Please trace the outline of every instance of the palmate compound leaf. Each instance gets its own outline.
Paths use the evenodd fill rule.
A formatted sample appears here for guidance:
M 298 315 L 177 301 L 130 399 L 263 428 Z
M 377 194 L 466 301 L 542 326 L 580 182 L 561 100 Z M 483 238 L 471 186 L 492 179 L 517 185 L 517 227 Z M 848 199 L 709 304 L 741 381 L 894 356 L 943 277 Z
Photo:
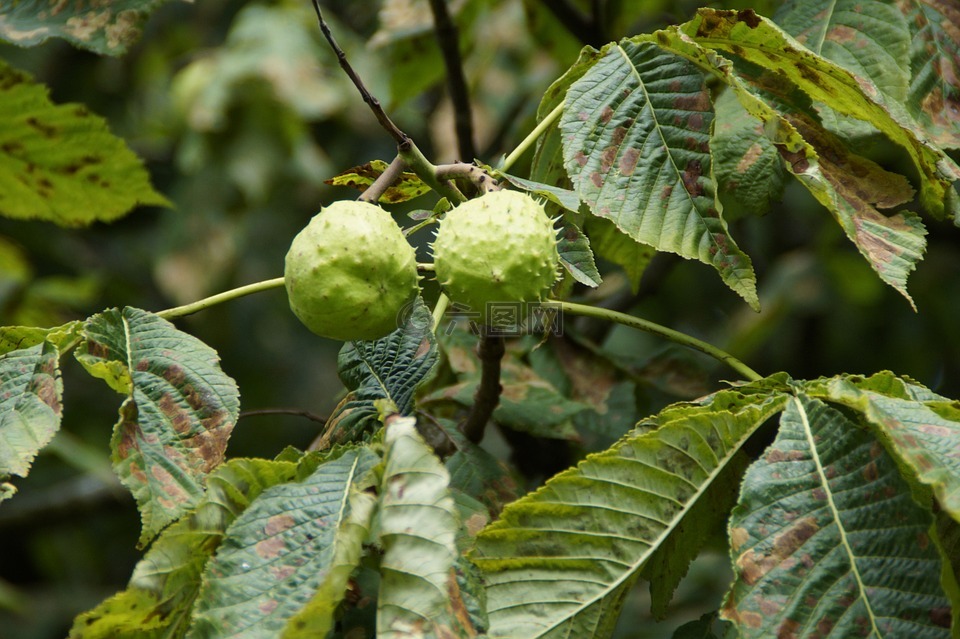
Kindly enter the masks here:
M 545 486 L 507 506 L 498 520 L 479 533 L 472 559 L 481 569 L 487 589 L 490 636 L 532 639 L 564 637 L 610 637 L 625 595 L 642 567 L 665 547 L 665 542 L 682 527 L 710 526 L 713 522 L 693 521 L 691 516 L 700 501 L 722 500 L 725 494 L 736 492 L 739 476 L 728 471 L 751 433 L 783 408 L 788 399 L 781 381 L 769 379 L 706 397 L 699 403 L 675 404 L 656 416 L 657 430 L 629 434 L 605 452 L 591 455 L 579 465 L 552 478 Z
M 163 531 L 134 570 L 128 589 L 107 600 L 92 610 L 77 616 L 68 639 L 171 639 L 184 636 L 190 622 L 190 615 L 199 590 L 203 568 L 222 540 L 226 529 L 266 488 L 296 479 L 297 463 L 256 459 L 234 459 L 218 467 L 207 478 L 207 490 L 195 509 Z
M 53 437 L 59 429 L 62 411 L 62 383 L 60 378 L 58 349 L 47 341 L 26 348 L 12 351 L 0 356 L 0 478 L 13 474 L 25 477 L 35 456 Z
M 910 55 L 911 75 L 907 107 L 934 142 L 944 148 L 960 148 L 960 50 L 960 7 L 952 0 L 899 0 L 896 4 L 904 13 L 912 35 Z
M 193 508 L 202 495 L 205 475 L 223 461 L 226 444 L 239 413 L 239 395 L 235 382 L 220 369 L 218 353 L 198 339 L 177 329 L 164 319 L 143 310 L 127 307 L 122 310 L 111 309 L 87 319 L 83 332 L 84 341 L 76 351 L 76 357 L 91 375 L 103 379 L 111 388 L 126 396 L 111 441 L 113 468 L 137 501 L 143 523 L 140 544 L 145 544 L 164 527 Z
M 784 114 L 777 110 L 765 93 L 742 77 L 730 61 L 701 46 L 677 29 L 657 32 L 653 37 L 659 45 L 681 55 L 727 84 L 747 112 L 761 122 L 766 136 L 770 137 L 787 169 L 828 209 L 880 278 L 913 303 L 907 291 L 907 277 L 920 260 L 925 249 L 925 229 L 918 215 L 907 209 L 887 217 L 878 208 L 890 208 L 903 203 L 912 196 L 912 190 L 902 176 L 889 173 L 873 162 L 853 153 L 834 136 L 798 110 Z M 775 78 L 777 82 L 784 82 L 779 77 L 766 74 L 753 78 L 759 82 Z M 778 87 L 781 93 L 788 89 Z
M 203 582 L 195 608 L 188 639 L 279 636 L 295 637 L 306 628 L 318 631 L 311 636 L 323 636 L 332 625 L 332 613 L 346 589 L 347 578 L 358 562 L 373 510 L 373 497 L 363 492 L 376 481 L 371 471 L 381 459 L 369 449 L 359 447 L 321 465 L 303 480 L 267 488 L 227 529 L 225 538 L 204 571 Z M 299 615 L 309 605 L 309 614 Z M 312 601 L 317 594 L 322 601 Z
M 618 229 L 639 243 L 714 266 L 725 283 L 755 309 L 759 307 L 755 276 L 749 258 L 736 246 L 721 216 L 708 145 L 713 117 L 708 89 L 701 71 L 687 61 L 648 42 L 625 40 L 605 47 L 601 58 L 569 87 L 560 123 L 564 164 L 576 191 L 595 215 L 614 221 Z
M 0 215 L 20 219 L 39 219 L 65 226 L 76 226 L 117 219 L 138 205 L 168 205 L 168 201 L 151 187 L 149 177 L 140 160 L 121 139 L 110 133 L 104 120 L 77 104 L 54 105 L 49 99 L 47 89 L 22 72 L 0 61 Z
M 960 410 L 954 402 L 935 395 L 923 387 L 888 373 L 879 373 L 867 378 L 845 375 L 808 383 L 805 389 L 810 395 L 849 407 L 863 414 L 865 419 L 888 445 L 889 453 L 904 461 L 914 474 L 915 479 L 930 486 L 944 511 L 960 523 Z
M 121 55 L 140 35 L 142 23 L 148 13 L 161 4 L 164 0 L 114 0 L 110 2 L 90 2 L 86 0 L 64 0 L 54 3 L 47 0 L 17 0 L 11 3 L 5 1 L 0 18 L 0 38 L 21 46 L 37 45 L 50 37 L 61 37 L 75 45 L 100 54 Z
M 377 637 L 390 639 L 419 638 L 476 637 L 478 633 L 472 622 L 461 594 L 455 567 L 459 557 L 455 539 L 460 525 L 456 506 L 449 490 L 450 477 L 446 469 L 417 431 L 415 418 L 394 417 L 387 420 L 385 440 L 386 453 L 380 500 L 379 536 L 383 550 L 377 617 Z
M 950 604 L 940 587 L 941 558 L 931 538 L 932 515 L 912 499 L 910 488 L 878 441 L 837 410 L 801 394 L 790 399 L 776 439 L 745 476 L 738 505 L 730 521 L 731 551 L 737 577 L 725 602 L 724 617 L 736 623 L 743 638 L 782 636 L 950 638 Z
M 930 142 L 901 105 L 887 98 L 870 82 L 810 51 L 771 22 L 750 10 L 732 11 L 700 9 L 696 18 L 676 29 L 701 46 L 730 54 L 779 76 L 781 81 L 792 83 L 814 100 L 824 103 L 839 113 L 868 122 L 904 149 L 913 161 L 921 180 L 920 198 L 925 210 L 938 219 L 953 219 L 960 211 L 960 199 L 953 185 L 960 177 L 960 167 L 939 148 Z
M 401 415 L 412 412 L 415 391 L 431 372 L 438 358 L 436 339 L 433 332 L 433 317 L 421 298 L 417 299 L 398 319 L 400 328 L 383 338 L 375 341 L 356 341 L 345 344 L 338 357 L 338 374 L 349 392 L 332 413 L 326 425 L 324 433 L 315 447 L 321 450 L 332 444 L 359 439 L 368 431 L 376 429 L 379 424 L 377 403 L 383 400 L 391 401 Z

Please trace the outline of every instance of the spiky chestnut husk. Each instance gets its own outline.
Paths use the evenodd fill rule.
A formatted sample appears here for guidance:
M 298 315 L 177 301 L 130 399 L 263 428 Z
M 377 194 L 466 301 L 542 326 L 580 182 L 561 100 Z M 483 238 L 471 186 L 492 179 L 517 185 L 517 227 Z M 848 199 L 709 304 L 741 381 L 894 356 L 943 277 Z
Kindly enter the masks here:
M 557 232 L 542 205 L 526 194 L 514 191 L 496 191 L 471 200 L 450 211 L 441 222 L 433 248 L 434 264 L 437 279 L 450 299 L 485 315 L 491 305 L 500 302 L 523 302 L 540 301 L 546 298 L 557 277 L 559 257 L 557 249 Z
M 342 341 L 375 339 L 385 336 L 397 328 L 399 312 L 419 294 L 415 252 L 390 214 L 374 204 L 355 201 L 338 201 L 321 210 L 294 239 L 286 256 L 284 280 L 291 309 L 304 325 L 317 335 Z

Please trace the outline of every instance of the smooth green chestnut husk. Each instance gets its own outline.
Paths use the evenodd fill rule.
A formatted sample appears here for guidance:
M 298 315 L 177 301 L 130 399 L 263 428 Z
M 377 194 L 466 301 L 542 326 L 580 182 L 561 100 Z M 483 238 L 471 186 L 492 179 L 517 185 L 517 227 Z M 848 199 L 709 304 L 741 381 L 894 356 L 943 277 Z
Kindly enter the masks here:
M 419 293 L 419 287 L 415 252 L 390 214 L 377 205 L 358 201 L 338 201 L 322 209 L 294 239 L 285 258 L 284 281 L 291 310 L 308 329 L 319 336 L 342 341 L 379 339 L 398 328 L 398 315 Z

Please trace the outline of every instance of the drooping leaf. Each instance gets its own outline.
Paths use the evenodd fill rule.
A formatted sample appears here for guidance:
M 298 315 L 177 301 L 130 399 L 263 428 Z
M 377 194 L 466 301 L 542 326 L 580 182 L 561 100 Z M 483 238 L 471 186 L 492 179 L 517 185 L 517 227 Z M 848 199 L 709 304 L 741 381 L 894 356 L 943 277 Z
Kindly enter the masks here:
M 904 13 L 912 35 L 910 58 L 912 72 L 907 105 L 912 114 L 935 143 L 946 148 L 960 148 L 960 118 L 955 117 L 960 106 L 960 10 L 955 3 L 948 0 L 904 0 L 896 3 Z
M 203 585 L 198 596 L 189 638 L 277 636 L 310 601 L 319 588 L 325 592 L 327 583 L 337 582 L 343 586 L 351 569 L 339 563 L 345 556 L 358 557 L 372 511 L 358 493 L 371 484 L 370 470 L 381 460 L 374 452 L 364 448 L 346 452 L 336 459 L 323 463 L 303 481 L 287 483 L 267 488 L 229 527 L 215 555 L 204 570 Z M 346 589 L 328 592 L 334 599 L 326 603 L 332 609 Z M 358 504 L 364 520 L 351 520 L 351 512 Z M 298 627 L 289 630 L 295 637 Z M 346 527 L 348 520 L 356 525 Z
M 960 523 L 960 411 L 953 402 L 939 397 L 925 397 L 920 393 L 925 390 L 888 373 L 880 373 L 868 378 L 845 375 L 809 384 L 809 394 L 825 400 L 845 405 L 860 412 L 885 440 L 891 443 L 890 453 L 902 459 L 915 475 L 916 479 L 932 488 L 942 508 Z
M 703 74 L 691 63 L 650 43 L 626 40 L 604 48 L 605 55 L 569 88 L 560 124 L 563 144 L 564 165 L 582 201 L 588 204 L 593 214 L 613 221 L 617 228 L 637 242 L 704 262 L 715 267 L 726 284 L 757 309 L 756 279 L 749 259 L 735 244 L 719 211 L 708 144 L 714 114 Z
M 137 205 L 168 205 L 167 200 L 153 189 L 142 163 L 123 141 L 110 133 L 104 120 L 77 104 L 54 105 L 49 99 L 47 89 L 36 83 L 26 74 L 0 61 L 0 215 L 20 219 L 39 219 L 63 226 L 82 226 L 97 221 L 112 221 L 124 215 Z M 0 15 L 0 28 L 5 19 Z M 33 3 L 21 2 L 19 6 Z
M 167 639 L 185 636 L 194 602 L 199 591 L 201 574 L 205 565 L 223 538 L 225 529 L 265 488 L 295 479 L 297 468 L 295 463 L 250 459 L 234 459 L 218 467 L 207 478 L 208 489 L 195 510 L 163 531 L 134 570 L 128 589 L 76 618 L 69 639 L 138 639 L 155 636 Z M 148 635 L 144 632 L 148 627 L 153 631 Z
M 903 102 L 906 98 L 910 75 L 909 63 L 910 35 L 906 19 L 895 3 L 876 0 L 786 0 L 775 13 L 773 21 L 811 51 L 851 71 L 856 75 L 871 82 L 891 99 Z
M 801 45 L 771 22 L 759 16 L 751 10 L 731 11 L 700 9 L 696 18 L 677 28 L 704 47 L 717 49 L 779 76 L 779 81 L 785 81 L 797 87 L 815 100 L 827 104 L 837 112 L 868 122 L 906 150 L 921 176 L 921 202 L 928 212 L 938 218 L 954 218 L 960 208 L 960 200 L 952 184 L 960 178 L 960 168 L 940 149 L 929 142 L 904 109 L 897 102 L 887 99 L 871 83 L 863 81 L 849 71 L 819 56 Z
M 165 639 L 167 635 L 167 625 L 163 615 L 157 613 L 159 602 L 154 594 L 141 589 L 127 589 L 107 599 L 94 609 L 78 616 L 69 634 L 67 639 Z
M 907 290 L 907 278 L 921 260 L 926 247 L 926 230 L 919 216 L 908 209 L 889 216 L 879 212 L 878 207 L 888 208 L 902 204 L 912 198 L 913 190 L 903 176 L 887 172 L 872 161 L 852 153 L 833 136 L 804 118 L 797 116 L 788 119 L 817 153 L 816 165 L 803 160 L 786 163 L 787 167 L 832 214 L 846 234 L 881 279 L 899 292 L 913 305 L 913 301 Z
M 466 612 L 456 577 L 455 564 L 459 555 L 455 542 L 459 524 L 456 507 L 448 489 L 449 474 L 417 432 L 415 418 L 392 418 L 387 422 L 385 439 L 386 451 L 380 503 L 380 539 L 384 552 L 381 561 L 381 581 L 378 599 L 377 636 L 386 638 L 423 637 L 476 637 L 477 633 Z
M 325 181 L 325 183 L 336 186 L 347 186 L 364 191 L 387 169 L 388 164 L 381 160 L 374 160 L 365 164 L 348 169 Z M 379 199 L 379 202 L 390 203 L 398 203 L 413 199 L 428 192 L 429 188 L 414 172 L 404 171 L 400 175 L 397 181 L 384 192 Z
M 122 310 L 110 309 L 87 320 L 83 332 L 85 340 L 76 351 L 76 357 L 90 374 L 103 379 L 115 390 L 127 396 L 120 409 L 120 417 L 111 440 L 112 456 L 115 471 L 137 501 L 143 524 L 140 541 L 141 545 L 155 536 L 162 528 L 194 507 L 202 494 L 204 476 L 223 461 L 226 444 L 239 413 L 239 398 L 236 383 L 220 369 L 216 352 L 198 339 L 177 329 L 164 319 L 142 310 L 127 307 Z
M 783 170 L 780 156 L 773 142 L 765 135 L 762 122 L 750 116 L 736 98 L 735 92 L 728 90 L 721 93 L 715 100 L 716 118 L 711 144 L 717 181 L 721 192 L 730 192 L 736 197 L 737 201 L 749 214 L 760 215 L 769 212 L 774 202 L 780 199 L 783 189 Z
M 836 138 L 798 110 L 783 115 L 767 99 L 766 92 L 760 91 L 737 73 L 729 61 L 702 47 L 683 34 L 669 29 L 654 35 L 659 44 L 687 58 L 728 84 L 748 113 L 764 123 L 764 131 L 771 138 L 787 169 L 828 209 L 880 277 L 913 303 L 906 289 L 906 278 L 921 258 L 925 245 L 923 225 L 916 214 L 906 211 L 888 217 L 878 212 L 877 207 L 888 208 L 902 203 L 910 197 L 911 190 L 904 178 L 886 172 L 873 162 L 852 153 L 840 144 Z M 780 83 L 780 76 L 770 76 Z
M 551 478 L 544 487 L 506 507 L 500 518 L 479 534 L 473 560 L 482 569 L 487 588 L 490 637 L 609 637 L 624 597 L 642 567 L 683 523 L 698 524 L 687 519 L 698 501 L 716 499 L 718 492 L 732 489 L 727 481 L 718 481 L 747 438 L 765 421 L 784 407 L 786 396 L 772 380 L 714 394 L 699 404 L 676 404 L 656 416 L 657 430 L 628 436 L 603 453 L 592 455 L 576 467 Z
M 43 328 L 31 326 L 16 326 L 0 327 L 0 355 L 16 350 L 28 348 L 46 341 L 63 350 L 68 344 L 78 338 L 82 325 L 82 321 L 73 321 L 61 326 L 50 328 Z
M 409 414 L 413 407 L 414 392 L 430 373 L 436 363 L 438 355 L 431 312 L 419 297 L 401 327 L 386 337 L 375 341 L 357 341 L 344 344 L 338 359 L 338 372 L 349 392 L 336 408 L 327 423 L 325 431 L 318 448 L 322 449 L 331 444 L 360 438 L 366 431 L 375 429 L 378 423 L 378 410 L 375 404 L 378 400 L 390 400 L 400 414 Z
M 62 412 L 62 385 L 59 368 L 59 351 L 51 343 L 43 342 L 28 348 L 12 351 L 0 356 L 0 478 L 12 474 L 25 477 L 36 455 L 53 437 L 59 429 Z
M 869 636 L 950 637 L 950 605 L 939 586 L 941 560 L 929 536 L 932 520 L 930 514 L 912 499 L 909 486 L 900 477 L 896 465 L 879 443 L 841 413 L 819 401 L 801 395 L 791 399 L 782 418 L 776 440 L 748 471 L 730 524 L 731 550 L 736 577 L 723 610 L 724 617 L 736 623 L 742 638 L 784 636 L 812 628 L 834 636 Z
M 578 213 L 580 208 L 580 200 L 575 192 L 561 187 L 521 178 L 499 171 L 495 171 L 496 175 L 522 190 L 532 194 L 538 195 L 572 213 Z
M 602 279 L 595 262 L 589 239 L 575 224 L 567 222 L 563 226 L 557 248 L 560 256 L 560 263 L 571 275 L 576 281 L 587 286 L 596 287 L 602 283 Z
M 373 496 L 353 488 L 353 492 L 349 497 L 350 512 L 340 525 L 334 542 L 335 550 L 328 570 L 312 598 L 297 615 L 290 620 L 283 634 L 283 639 L 311 639 L 325 636 L 334 626 L 336 609 L 348 591 L 348 580 L 352 572 L 360 565 L 362 554 L 362 545 L 368 534 L 368 529 L 376 504 Z
M 164 0 L 117 0 L 106 3 L 81 0 L 67 0 L 54 4 L 44 0 L 20 0 L 4 5 L 4 11 L 0 16 L 0 38 L 21 46 L 30 46 L 38 44 L 51 37 L 60 37 L 79 47 L 101 54 L 120 55 L 139 38 L 142 24 L 148 14 L 161 4 Z

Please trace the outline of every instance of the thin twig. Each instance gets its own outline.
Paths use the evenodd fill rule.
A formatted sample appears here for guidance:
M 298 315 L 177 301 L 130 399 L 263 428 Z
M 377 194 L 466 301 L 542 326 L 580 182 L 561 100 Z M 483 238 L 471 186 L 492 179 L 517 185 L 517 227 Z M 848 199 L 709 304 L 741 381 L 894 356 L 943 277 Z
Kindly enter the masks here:
M 309 420 L 325 425 L 328 419 L 305 410 L 297 409 L 273 408 L 271 409 L 260 409 L 248 410 L 240 412 L 238 416 L 238 420 L 250 417 L 278 415 L 289 415 L 303 417 Z
M 496 179 L 484 170 L 476 165 L 460 162 L 457 163 L 438 165 L 436 168 L 435 173 L 438 179 L 445 180 L 460 178 L 468 180 L 476 186 L 478 191 L 485 193 L 502 189 Z
M 394 138 L 399 146 L 410 140 L 408 136 L 398 128 L 385 112 L 380 103 L 367 89 L 359 76 L 348 62 L 345 52 L 340 48 L 324 18 L 318 0 L 313 0 L 313 4 L 321 30 L 337 57 L 340 65 L 356 87 L 365 103 L 370 107 L 381 126 Z
M 596 23 L 592 18 L 583 14 L 572 4 L 567 0 L 542 0 L 541 4 L 555 16 L 567 30 L 584 44 L 599 48 L 608 41 L 600 24 Z
M 479 385 L 474 396 L 474 401 L 469 414 L 461 429 L 464 435 L 472 442 L 478 444 L 483 438 L 486 425 L 499 402 L 502 387 L 500 383 L 501 361 L 505 351 L 503 336 L 489 333 L 486 328 L 482 328 L 477 350 L 481 365 L 481 377 Z
M 401 155 L 397 155 L 391 163 L 360 196 L 357 200 L 376 204 L 383 195 L 399 178 L 406 167 L 406 164 Z
M 463 65 L 460 53 L 458 30 L 451 17 L 445 0 L 429 0 L 433 15 L 436 35 L 443 57 L 447 74 L 447 83 L 454 110 L 455 126 L 461 160 L 471 160 L 477 158 L 473 138 L 472 112 L 467 84 L 463 72 Z
M 747 381 L 758 381 L 764 377 L 732 355 L 713 345 L 686 334 L 645 319 L 608 309 L 564 301 L 548 300 L 550 304 L 559 305 L 562 312 L 600 319 L 631 327 L 666 339 L 701 352 L 725 364 L 742 375 Z

